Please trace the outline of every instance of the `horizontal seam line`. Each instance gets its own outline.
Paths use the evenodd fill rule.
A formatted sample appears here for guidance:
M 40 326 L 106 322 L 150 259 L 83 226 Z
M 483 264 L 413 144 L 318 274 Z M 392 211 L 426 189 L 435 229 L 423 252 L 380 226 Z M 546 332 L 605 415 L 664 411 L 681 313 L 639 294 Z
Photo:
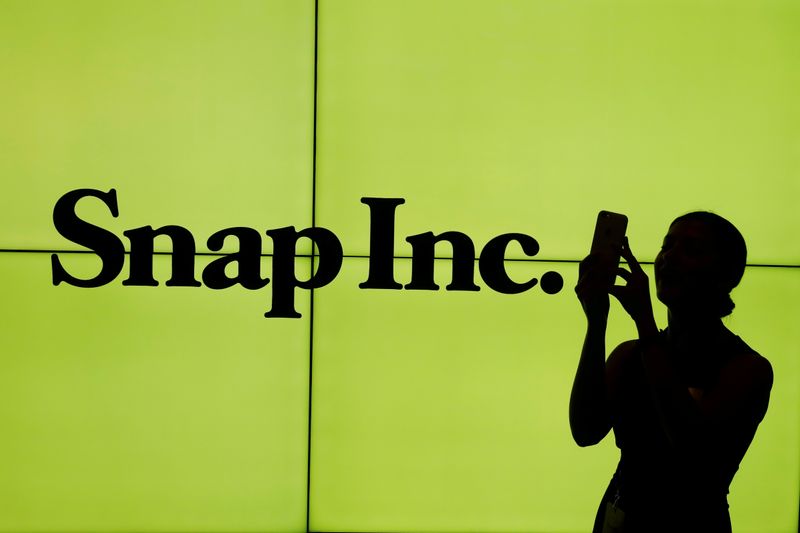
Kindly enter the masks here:
M 37 249 L 0 249 L 0 253 L 28 253 L 89 254 L 96 255 L 96 252 L 85 250 L 59 250 Z M 505 257 L 504 261 L 527 262 L 550 262 L 573 263 L 580 263 L 583 259 L 569 259 L 523 258 Z M 780 264 L 746 264 L 746 267 L 792 268 L 800 268 L 800 265 Z M 219 252 L 195 252 L 194 255 L 199 256 L 203 256 L 220 257 L 229 255 L 229 253 Z M 370 255 L 354 254 L 343 254 L 342 258 L 357 258 L 368 259 Z M 174 252 L 155 251 L 152 255 L 172 255 Z M 392 259 L 413 259 L 413 256 L 407 256 L 393 255 Z M 311 258 L 312 254 L 295 254 L 295 257 L 307 258 Z M 437 257 L 433 260 L 453 260 L 453 257 Z M 274 257 L 272 253 L 259 254 L 260 257 Z M 653 261 L 639 261 L 640 264 L 653 264 Z M 131 252 L 126 250 L 124 253 L 129 256 Z M 319 257 L 321 254 L 314 254 L 313 257 Z M 476 256 L 475 261 L 480 259 Z

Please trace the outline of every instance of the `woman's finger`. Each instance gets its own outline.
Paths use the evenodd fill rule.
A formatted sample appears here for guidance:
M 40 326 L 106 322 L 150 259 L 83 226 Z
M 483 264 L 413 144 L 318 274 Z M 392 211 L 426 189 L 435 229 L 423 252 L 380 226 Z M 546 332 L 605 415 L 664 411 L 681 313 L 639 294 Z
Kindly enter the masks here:
M 616 271 L 616 275 L 621 277 L 627 281 L 631 281 L 632 273 L 622 268 L 617 268 Z
M 632 253 L 630 249 L 627 236 L 625 236 L 622 251 L 622 255 L 626 260 L 632 271 L 642 272 L 642 268 Z
M 623 293 L 625 287 L 617 285 L 612 285 L 609 289 L 609 293 L 622 303 L 624 298 Z

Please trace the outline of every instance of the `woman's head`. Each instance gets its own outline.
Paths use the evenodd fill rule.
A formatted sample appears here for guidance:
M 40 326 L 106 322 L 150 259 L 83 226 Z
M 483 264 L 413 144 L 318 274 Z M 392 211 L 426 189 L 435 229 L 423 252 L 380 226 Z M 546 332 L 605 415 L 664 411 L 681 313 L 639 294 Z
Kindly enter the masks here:
M 655 263 L 657 292 L 659 300 L 671 308 L 684 308 L 696 311 L 703 309 L 722 317 L 729 315 L 735 306 L 729 295 L 730 291 L 737 286 L 744 272 L 746 261 L 746 246 L 743 237 L 733 224 L 716 214 L 704 211 L 696 211 L 678 217 L 671 224 Z

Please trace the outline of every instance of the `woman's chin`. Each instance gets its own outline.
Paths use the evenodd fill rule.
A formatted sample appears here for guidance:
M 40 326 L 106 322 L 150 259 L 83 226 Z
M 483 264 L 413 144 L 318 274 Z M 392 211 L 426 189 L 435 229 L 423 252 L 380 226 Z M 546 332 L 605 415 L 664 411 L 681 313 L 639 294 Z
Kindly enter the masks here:
M 658 285 L 656 291 L 657 298 L 666 305 L 677 300 L 679 295 L 679 291 L 676 291 L 674 287 L 666 286 L 662 285 Z
M 670 309 L 677 310 L 684 308 L 691 308 L 693 304 L 685 296 L 680 290 L 674 287 L 668 287 L 661 286 L 657 288 L 656 293 L 658 300 Z

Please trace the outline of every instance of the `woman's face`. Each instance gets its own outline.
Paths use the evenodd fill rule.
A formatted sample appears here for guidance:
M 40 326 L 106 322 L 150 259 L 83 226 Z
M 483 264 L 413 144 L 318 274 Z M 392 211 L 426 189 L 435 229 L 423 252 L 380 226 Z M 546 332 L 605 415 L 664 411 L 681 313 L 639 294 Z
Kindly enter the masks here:
M 672 225 L 664 239 L 662 247 L 655 260 L 654 266 L 657 296 L 660 301 L 670 308 L 694 308 L 710 301 L 715 289 L 719 282 L 713 245 L 707 230 L 701 222 L 693 221 L 681 221 Z

